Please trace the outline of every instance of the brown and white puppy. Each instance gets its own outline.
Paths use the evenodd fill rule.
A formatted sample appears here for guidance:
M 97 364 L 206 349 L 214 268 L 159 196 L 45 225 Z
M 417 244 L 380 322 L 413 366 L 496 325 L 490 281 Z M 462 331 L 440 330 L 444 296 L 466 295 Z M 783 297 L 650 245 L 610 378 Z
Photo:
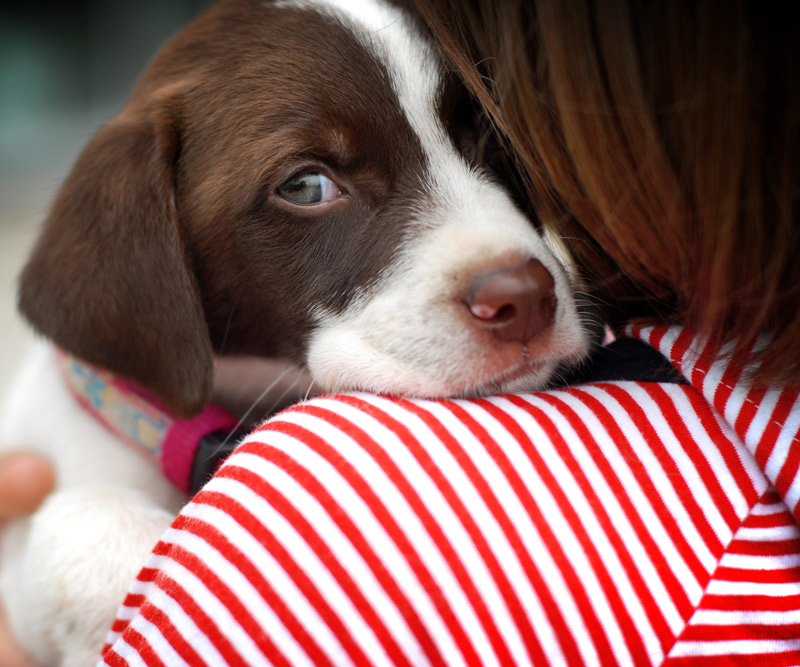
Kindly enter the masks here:
M 482 148 L 486 130 L 455 78 L 447 73 L 410 17 L 386 2 L 225 0 L 202 15 L 158 54 L 122 111 L 93 137 L 64 184 L 20 282 L 20 309 L 39 332 L 80 358 L 135 381 L 183 417 L 200 412 L 212 394 L 214 353 L 284 359 L 308 371 L 324 390 L 366 390 L 426 397 L 464 396 L 541 388 L 561 366 L 583 360 L 593 338 L 579 311 L 567 272 L 501 184 Z M 141 560 L 183 500 L 146 460 L 123 447 L 72 402 L 44 349 L 30 362 L 8 407 L 2 440 L 34 444 L 52 458 L 59 472 L 59 489 L 33 517 L 8 531 L 4 541 L 2 591 L 16 633 L 40 664 L 84 665 L 96 655 L 117 605 Z

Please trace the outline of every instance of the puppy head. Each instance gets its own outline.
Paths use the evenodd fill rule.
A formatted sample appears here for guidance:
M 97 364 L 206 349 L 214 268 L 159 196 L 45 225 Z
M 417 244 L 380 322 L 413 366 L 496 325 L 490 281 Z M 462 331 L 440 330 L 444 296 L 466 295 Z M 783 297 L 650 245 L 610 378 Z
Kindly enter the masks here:
M 433 51 L 401 13 L 373 0 L 353 16 L 335 2 L 256 2 L 230 0 L 219 3 L 182 32 L 157 56 L 120 115 L 99 131 L 81 155 L 56 200 L 20 282 L 20 309 L 39 331 L 78 356 L 136 381 L 182 416 L 200 411 L 211 393 L 213 352 L 279 357 L 307 366 L 327 389 L 369 389 L 435 396 L 538 387 L 561 361 L 585 356 L 588 345 L 564 270 L 480 159 L 480 124 L 454 82 L 443 76 Z M 465 304 L 479 276 L 526 265 L 535 258 L 552 278 L 552 320 L 541 334 L 524 341 L 504 341 L 495 322 L 480 322 Z

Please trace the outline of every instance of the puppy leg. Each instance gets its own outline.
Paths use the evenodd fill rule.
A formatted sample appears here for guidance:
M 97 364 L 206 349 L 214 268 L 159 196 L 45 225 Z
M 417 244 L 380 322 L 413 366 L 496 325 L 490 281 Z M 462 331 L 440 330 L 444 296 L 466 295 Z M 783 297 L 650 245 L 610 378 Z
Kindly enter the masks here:
M 171 514 L 158 507 L 143 494 L 130 490 L 105 487 L 90 487 L 54 492 L 31 518 L 13 523 L 4 537 L 3 568 L 0 584 L 11 628 L 22 645 L 38 664 L 65 667 L 84 667 L 96 662 L 118 607 L 146 556 L 173 518 Z

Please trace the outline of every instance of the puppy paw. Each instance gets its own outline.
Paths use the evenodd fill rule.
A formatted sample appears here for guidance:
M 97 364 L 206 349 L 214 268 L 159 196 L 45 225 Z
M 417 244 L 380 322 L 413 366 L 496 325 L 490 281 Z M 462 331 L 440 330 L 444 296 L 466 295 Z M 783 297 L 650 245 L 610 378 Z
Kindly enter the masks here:
M 52 494 L 30 519 L 10 526 L 3 555 L 2 594 L 7 606 L 10 625 L 16 637 L 38 663 L 63 667 L 84 666 L 96 662 L 119 604 L 150 550 L 171 521 L 172 515 L 156 506 L 144 495 L 134 491 L 102 487 L 66 490 Z

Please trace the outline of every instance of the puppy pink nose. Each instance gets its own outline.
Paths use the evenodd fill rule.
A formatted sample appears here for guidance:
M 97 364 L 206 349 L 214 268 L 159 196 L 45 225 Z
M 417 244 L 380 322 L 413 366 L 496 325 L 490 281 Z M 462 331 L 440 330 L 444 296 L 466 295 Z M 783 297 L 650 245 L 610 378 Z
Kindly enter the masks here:
M 489 325 L 501 340 L 525 343 L 551 325 L 556 308 L 555 285 L 553 277 L 541 262 L 535 259 L 531 259 L 520 266 L 508 269 L 496 269 L 477 276 L 472 283 L 466 302 L 471 314 L 477 319 Z

